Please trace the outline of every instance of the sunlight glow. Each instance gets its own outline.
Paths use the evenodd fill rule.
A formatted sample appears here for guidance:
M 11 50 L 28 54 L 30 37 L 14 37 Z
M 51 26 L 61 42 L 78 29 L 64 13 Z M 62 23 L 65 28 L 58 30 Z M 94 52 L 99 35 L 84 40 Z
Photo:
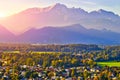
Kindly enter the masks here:
M 0 12 L 0 17 L 5 17 L 7 15 L 5 14 Z

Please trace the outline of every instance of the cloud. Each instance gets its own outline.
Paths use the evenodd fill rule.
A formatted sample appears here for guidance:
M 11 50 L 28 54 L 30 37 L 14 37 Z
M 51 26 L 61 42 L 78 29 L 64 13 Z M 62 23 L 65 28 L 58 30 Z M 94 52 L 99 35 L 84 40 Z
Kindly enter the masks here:
M 80 1 L 84 4 L 91 5 L 98 5 L 96 3 L 92 2 L 84 1 Z
M 74 2 L 80 3 L 86 5 L 97 5 L 97 3 L 91 1 L 85 0 L 77 0 Z

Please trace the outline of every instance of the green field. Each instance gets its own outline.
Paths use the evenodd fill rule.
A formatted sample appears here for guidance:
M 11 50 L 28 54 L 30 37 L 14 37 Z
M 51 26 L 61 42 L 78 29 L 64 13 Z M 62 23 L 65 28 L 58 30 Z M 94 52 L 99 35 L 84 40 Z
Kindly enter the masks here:
M 30 53 L 33 54 L 70 54 L 70 52 L 42 52 L 38 51 L 34 51 Z
M 120 67 L 120 62 L 97 62 L 98 65 L 103 66 L 116 67 Z

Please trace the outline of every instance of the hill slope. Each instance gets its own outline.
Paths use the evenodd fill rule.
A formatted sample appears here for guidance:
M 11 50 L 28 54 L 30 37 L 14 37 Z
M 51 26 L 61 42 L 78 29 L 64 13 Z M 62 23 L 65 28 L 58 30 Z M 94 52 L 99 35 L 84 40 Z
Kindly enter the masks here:
M 11 32 L 1 25 L 0 26 L 0 42 L 10 42 L 14 41 L 15 36 L 13 36 L 15 35 L 11 33 Z
M 120 42 L 120 35 L 119 33 L 111 32 L 113 31 L 103 30 L 87 29 L 84 27 L 80 25 L 76 24 L 74 25 L 62 27 L 46 27 L 39 29 L 37 29 L 33 28 L 29 30 L 21 35 L 19 35 L 19 41 L 25 42 L 36 43 L 60 43 L 58 44 L 65 43 L 82 43 L 97 44 L 119 44 Z

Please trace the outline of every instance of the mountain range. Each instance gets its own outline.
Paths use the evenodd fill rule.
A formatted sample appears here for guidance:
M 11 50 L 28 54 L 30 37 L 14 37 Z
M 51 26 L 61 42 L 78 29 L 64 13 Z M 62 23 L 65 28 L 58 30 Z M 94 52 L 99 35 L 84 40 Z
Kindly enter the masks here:
M 0 20 L 0 42 L 9 42 L 36 43 L 52 44 L 55 43 L 60 44 L 77 43 L 96 44 L 120 44 L 120 35 L 119 31 L 120 27 L 120 16 L 112 12 L 101 9 L 97 11 L 88 12 L 80 8 L 69 8 L 66 6 L 62 4 L 57 3 L 55 5 L 44 8 L 30 8 L 14 15 L 4 18 Z M 12 33 L 16 33 L 20 32 L 19 35 L 16 35 Z
M 80 24 L 86 27 L 87 28 L 101 29 L 105 28 L 109 30 L 116 31 L 114 32 L 119 32 L 120 28 L 120 16 L 112 12 L 101 9 L 96 11 L 88 12 L 80 8 L 69 8 L 65 5 L 64 4 L 56 3 L 57 4 L 48 7 L 42 8 L 30 8 L 15 14 L 8 17 L 4 18 L 0 20 L 0 24 L 4 26 L 11 31 L 15 33 L 18 33 L 19 31 L 19 34 L 26 31 L 31 28 L 38 27 L 36 28 L 41 28 L 45 26 L 64 26 L 74 24 Z
M 15 35 L 10 32 L 6 29 L 2 27 L 1 26 L 0 31 L 1 29 L 5 30 L 1 33 L 0 32 L 0 37 L 1 35 L 4 36 L 0 38 L 0 41 L 3 42 L 12 42 L 29 43 L 34 43 L 51 44 L 65 44 L 74 43 L 78 44 L 76 43 L 92 44 L 105 44 L 107 45 L 120 44 L 120 33 L 113 32 L 105 29 L 103 30 L 90 29 L 86 29 L 86 28 L 78 24 L 74 24 L 74 25 L 58 27 L 54 27 L 48 26 L 40 29 L 32 28 L 31 29 L 27 31 L 22 34 L 18 35 Z

